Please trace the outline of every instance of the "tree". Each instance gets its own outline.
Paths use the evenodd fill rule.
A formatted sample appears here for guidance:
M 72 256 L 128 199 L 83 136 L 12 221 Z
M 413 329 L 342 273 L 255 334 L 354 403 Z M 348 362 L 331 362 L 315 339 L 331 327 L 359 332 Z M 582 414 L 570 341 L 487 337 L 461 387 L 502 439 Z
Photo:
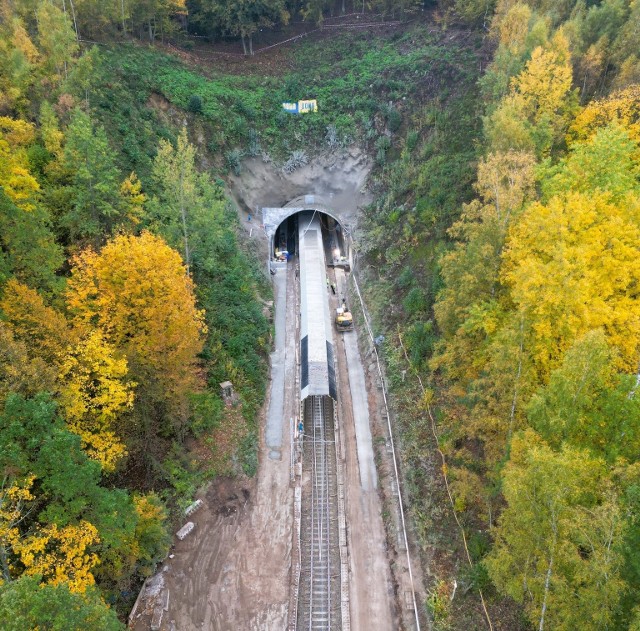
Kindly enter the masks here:
M 323 22 L 325 13 L 331 4 L 329 0 L 307 0 L 304 4 L 300 11 L 303 19 L 312 22 L 317 25 L 321 25 Z
M 626 130 L 630 137 L 637 142 L 640 141 L 640 86 L 635 85 L 623 90 L 615 92 L 607 98 L 592 101 L 576 116 L 569 130 L 569 141 L 586 140 L 600 128 L 616 123 Z
M 9 396 L 0 417 L 0 470 L 5 474 L 3 489 L 13 489 L 9 504 L 3 504 L 9 514 L 0 513 L 0 533 L 4 533 L 4 539 L 0 539 L 0 559 L 4 559 L 11 579 L 23 573 L 41 574 L 48 583 L 67 582 L 73 590 L 81 591 L 94 582 L 94 576 L 116 583 L 124 572 L 133 572 L 139 558 L 143 568 L 148 568 L 161 546 L 157 543 L 164 514 L 159 508 L 141 515 L 127 493 L 118 489 L 100 487 L 101 469 L 100 463 L 89 459 L 82 449 L 79 436 L 71 433 L 56 413 L 56 406 L 48 395 L 40 394 L 30 400 L 14 394 Z M 156 533 L 149 539 L 144 538 L 146 529 Z
M 500 46 L 504 47 L 509 54 L 518 56 L 523 52 L 529 32 L 530 23 L 532 16 L 531 8 L 526 4 L 518 2 L 514 3 L 501 3 L 502 7 L 496 13 L 492 23 L 491 32 L 495 39 L 497 39 Z M 503 7 L 506 8 L 506 13 L 503 13 Z
M 0 586 L 0 616 L 5 631 L 30 631 L 34 629 L 46 629 L 50 631 L 85 631 L 89 629 L 99 629 L 103 631 L 121 631 L 125 628 L 118 620 L 115 612 L 107 607 L 96 590 L 87 590 L 82 594 L 74 593 L 65 585 L 40 585 L 39 577 L 25 576 Z
M 542 188 L 545 198 L 564 193 L 577 192 L 588 194 L 594 191 L 608 192 L 612 201 L 616 203 L 623 203 L 626 198 L 631 197 L 640 198 L 640 173 L 637 166 L 639 143 L 631 138 L 627 130 L 615 122 L 606 127 L 599 128 L 586 141 L 574 143 L 568 156 L 561 160 L 556 166 L 543 171 Z
M 638 553 L 640 546 L 640 465 L 637 461 L 630 465 L 617 467 L 614 480 L 621 491 L 621 508 L 625 516 L 625 526 L 624 539 L 618 547 L 623 555 L 625 561 L 622 571 L 622 575 L 629 587 L 627 593 L 623 596 L 621 621 L 630 620 L 629 629 L 635 631 L 640 629 L 640 607 L 637 602 L 637 594 L 640 589 L 640 557 Z
M 13 273 L 22 280 L 38 287 L 49 289 L 56 284 L 55 272 L 63 260 L 61 249 L 56 243 L 50 228 L 48 215 L 38 203 L 40 185 L 32 173 L 28 151 L 35 138 L 34 126 L 24 121 L 0 116 L 0 282 Z
M 98 243 L 112 232 L 123 219 L 120 194 L 119 174 L 115 162 L 115 156 L 109 145 L 104 127 L 95 128 L 89 116 L 80 110 L 76 110 L 67 131 L 63 159 L 64 166 L 71 175 L 71 184 L 72 206 L 60 219 L 61 224 L 67 229 L 72 240 L 88 239 Z
M 60 131 L 58 118 L 51 104 L 47 101 L 43 101 L 40 108 L 40 114 L 39 118 L 40 126 L 40 135 L 47 151 L 54 156 L 59 157 L 62 151 L 62 146 L 64 135 L 62 131 Z
M 126 380 L 128 369 L 126 359 L 116 357 L 113 349 L 104 341 L 101 331 L 93 331 L 75 347 L 70 349 L 62 361 L 59 374 L 60 392 L 59 397 L 69 429 L 81 437 L 84 449 L 90 457 L 98 461 L 106 471 L 113 471 L 116 464 L 126 453 L 125 447 L 114 431 L 114 426 L 118 416 L 133 405 L 133 383 Z
M 117 25 L 121 18 L 121 0 L 111 3 L 106 3 L 95 0 L 74 0 L 75 12 L 77 16 L 78 31 L 86 38 L 90 39 L 107 33 Z
M 270 28 L 275 24 L 279 22 L 287 24 L 289 19 L 289 15 L 285 8 L 284 0 L 205 0 L 202 4 L 203 13 L 207 20 L 217 25 L 228 34 L 241 37 L 244 53 L 253 55 L 253 35 L 261 28 Z
M 147 200 L 147 196 L 142 190 L 142 185 L 134 171 L 121 183 L 120 192 L 123 219 L 126 225 L 133 227 L 139 224 L 145 212 L 145 204 Z
M 34 81 L 36 69 L 40 60 L 40 56 L 24 26 L 24 22 L 19 17 L 7 15 L 4 27 L 0 27 L 0 110 L 7 110 L 14 109 L 23 112 L 28 106 L 28 93 Z
M 533 196 L 534 171 L 535 161 L 530 153 L 509 151 L 505 153 L 492 153 L 479 163 L 476 189 L 485 203 L 474 201 L 464 207 L 461 219 L 451 227 L 449 234 L 458 240 L 453 249 L 442 258 L 441 263 L 445 287 L 438 298 L 435 308 L 437 320 L 444 337 L 452 344 L 474 331 L 484 328 L 493 332 L 497 329 L 496 315 L 501 309 L 496 301 L 500 294 L 499 273 L 505 239 L 512 222 L 518 219 L 525 205 Z M 464 358 L 471 359 L 473 354 L 468 347 L 453 364 L 461 367 L 465 363 Z M 463 326 L 471 309 L 475 309 L 474 321 L 477 325 Z M 481 324 L 478 316 L 481 311 L 489 317 Z
M 579 64 L 576 73 L 576 79 L 582 78 L 581 85 L 581 97 L 582 103 L 595 90 L 597 83 L 603 74 L 606 62 L 606 55 L 608 43 L 607 38 L 603 38 L 596 43 L 591 45 L 580 58 Z
M 545 117 L 552 117 L 560 113 L 565 105 L 565 99 L 571 88 L 572 74 L 567 40 L 556 36 L 554 49 L 545 50 L 540 46 L 533 51 L 530 61 L 526 64 L 525 69 L 513 82 L 514 89 L 522 96 L 526 109 L 533 118 L 534 122 L 538 123 Z
M 1 574 L 0 585 L 6 581 L 11 581 L 14 565 L 10 559 L 15 547 L 20 541 L 20 523 L 25 519 L 25 504 L 34 499 L 31 489 L 35 476 L 31 475 L 18 478 L 4 474 L 0 488 L 0 570 Z
M 187 12 L 185 0 L 137 0 L 129 5 L 129 10 L 134 28 L 138 30 L 139 36 L 142 40 L 145 30 L 150 41 L 154 41 L 157 36 L 159 30 L 161 37 L 171 28 L 171 17 L 175 17 L 185 16 Z M 120 4 L 121 10 L 121 14 L 127 12 L 121 0 Z
M 492 114 L 485 119 L 484 130 L 490 151 L 506 152 L 511 150 L 528 153 L 535 151 L 541 153 L 534 140 L 532 127 L 527 118 L 523 99 L 517 94 L 512 93 L 506 96 Z
M 79 448 L 78 439 L 64 430 L 59 419 L 55 418 L 55 407 L 46 396 L 27 401 L 16 395 L 10 395 L 0 419 L 0 466 L 5 472 L 5 486 L 22 489 L 20 523 L 19 531 L 11 530 L 10 519 L 8 532 L 0 546 L 12 574 L 20 573 L 19 567 L 26 573 L 43 575 L 45 580 L 54 584 L 67 581 L 73 591 L 82 591 L 93 582 L 92 567 L 97 564 L 98 558 L 93 551 L 86 550 L 98 542 L 97 529 L 82 516 L 92 511 L 91 498 L 95 495 L 99 473 L 97 469 L 87 463 L 86 457 Z M 39 489 L 31 493 L 31 485 Z
M 64 316 L 52 308 L 46 305 L 42 297 L 36 291 L 12 279 L 4 285 L 0 302 L 0 308 L 10 325 L 13 335 L 19 340 L 26 344 L 31 358 L 39 358 L 51 365 L 57 366 L 62 359 L 62 355 L 71 339 L 71 334 Z
M 510 0 L 504 1 L 499 0 L 491 24 L 490 34 L 498 43 L 498 47 L 486 72 L 479 80 L 488 101 L 489 109 L 494 108 L 509 91 L 512 78 L 519 74 L 523 69 L 533 50 L 540 46 L 548 46 L 549 34 L 549 22 L 542 17 L 535 14 L 527 4 Z
M 186 128 L 183 127 L 178 137 L 175 149 L 170 142 L 161 139 L 153 167 L 153 174 L 158 188 L 162 191 L 159 203 L 162 207 L 159 213 L 163 215 L 162 220 L 166 227 L 170 229 L 178 219 L 181 228 L 184 251 L 184 259 L 188 272 L 191 264 L 190 243 L 190 221 L 187 216 L 188 212 L 198 211 L 193 207 L 201 202 L 201 196 L 198 187 L 198 175 L 195 168 L 195 147 L 189 143 Z
M 139 548 L 139 560 L 142 575 L 147 576 L 151 574 L 157 560 L 165 557 L 169 548 L 171 540 L 164 525 L 167 520 L 167 512 L 157 495 L 152 493 L 145 495 L 134 495 L 133 500 L 138 518 L 135 535 Z
M 40 187 L 37 181 L 30 172 L 27 155 L 26 148 L 34 139 L 35 135 L 33 125 L 21 120 L 16 120 L 6 117 L 0 117 L 0 186 L 3 192 L 15 204 L 27 212 L 34 209 L 35 196 Z
M 534 179 L 535 157 L 529 153 L 512 151 L 491 153 L 479 162 L 477 181 L 475 188 L 486 203 L 495 205 L 498 220 L 507 228 L 512 218 L 520 212 L 525 204 L 534 197 Z
M 491 14 L 495 4 L 495 0 L 454 0 L 454 6 L 456 14 L 462 18 L 465 22 L 470 23 L 487 22 L 488 18 Z M 411 7 L 412 3 L 404 1 Z M 415 2 L 412 7 L 416 7 Z
M 77 38 L 70 20 L 67 14 L 50 1 L 42 0 L 39 5 L 37 11 L 38 39 L 45 69 L 55 82 L 59 81 L 63 76 L 66 78 L 70 64 L 78 50 Z
M 178 254 L 161 239 L 144 231 L 139 237 L 121 235 L 108 242 L 99 254 L 88 250 L 75 257 L 66 295 L 68 307 L 76 324 L 96 326 L 111 345 L 125 354 L 132 378 L 138 383 L 138 394 L 151 396 L 152 400 L 171 405 L 176 413 L 175 419 L 184 421 L 187 407 L 187 394 L 199 385 L 196 373 L 197 355 L 202 350 L 203 314 L 196 307 L 192 283 Z
M 30 357 L 25 343 L 15 339 L 9 325 L 4 322 L 0 321 L 0 406 L 3 406 L 8 393 L 19 393 L 26 396 L 31 396 L 40 391 L 53 391 L 55 386 L 56 372 L 55 368 L 38 357 Z
M 27 285 L 48 293 L 55 293 L 61 283 L 61 279 L 55 274 L 62 265 L 64 260 L 62 249 L 56 242 L 50 224 L 48 213 L 38 204 L 29 212 L 15 205 L 4 192 L 0 191 L 0 284 L 12 276 Z
M 66 584 L 71 591 L 81 593 L 94 583 L 93 569 L 99 562 L 98 555 L 90 550 L 99 542 L 98 530 L 90 523 L 82 519 L 76 524 L 69 524 L 60 528 L 55 522 L 42 527 L 36 525 L 29 535 L 21 538 L 12 545 L 13 552 L 18 556 L 24 567 L 24 574 L 31 576 L 39 576 L 47 583 L 53 585 Z
M 590 457 L 588 453 L 565 447 L 558 453 L 554 452 L 530 429 L 513 439 L 510 461 L 503 474 L 503 491 L 507 506 L 500 518 L 496 532 L 496 542 L 486 561 L 490 575 L 499 590 L 525 605 L 529 619 L 541 631 L 545 628 L 594 630 L 605 628 L 612 623 L 614 611 L 624 590 L 624 584 L 619 575 L 621 559 L 613 544 L 621 538 L 621 517 L 615 498 L 606 484 L 604 462 Z
M 614 81 L 614 87 L 618 89 L 624 89 L 640 83 L 640 60 L 636 55 L 632 53 L 621 63 L 619 72 Z
M 559 31 L 548 45 L 535 48 L 523 71 L 511 80 L 510 93 L 493 113 L 485 120 L 486 134 L 492 150 L 529 150 L 535 147 L 537 155 L 547 155 L 560 139 L 568 120 L 572 105 L 571 93 L 572 73 L 567 38 Z
M 540 374 L 546 376 L 576 339 L 590 330 L 603 327 L 609 342 L 619 353 L 616 364 L 621 370 L 636 370 L 640 345 L 640 321 L 637 310 L 636 288 L 640 279 L 640 229 L 637 217 L 640 210 L 639 201 L 631 199 L 616 204 L 606 192 L 593 192 L 589 194 L 575 193 L 554 197 L 547 204 L 533 203 L 510 233 L 501 276 L 510 288 L 512 300 L 532 328 L 531 352 Z
M 576 341 L 564 356 L 561 366 L 552 372 L 547 386 L 541 388 L 528 404 L 528 416 L 533 427 L 553 446 L 557 448 L 564 443 L 582 449 L 587 449 L 596 456 L 604 458 L 614 464 L 621 457 L 633 463 L 640 450 L 640 400 L 633 395 L 635 380 L 634 376 L 616 374 L 611 351 L 602 330 L 594 330 L 587 333 Z

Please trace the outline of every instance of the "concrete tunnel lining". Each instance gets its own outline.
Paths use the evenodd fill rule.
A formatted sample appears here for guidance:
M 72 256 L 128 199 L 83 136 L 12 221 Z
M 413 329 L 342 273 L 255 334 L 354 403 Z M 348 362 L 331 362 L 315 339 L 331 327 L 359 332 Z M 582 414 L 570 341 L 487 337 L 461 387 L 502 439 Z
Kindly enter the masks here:
M 349 237 L 351 233 L 351 228 L 347 221 L 344 220 L 336 210 L 329 205 L 318 195 L 304 195 L 287 202 L 284 206 L 276 207 L 262 207 L 262 224 L 266 233 L 269 238 L 269 253 L 273 252 L 273 240 L 277 231 L 281 224 L 294 215 L 307 210 L 314 210 L 329 216 L 337 222 L 341 227 L 345 237 Z M 345 245 L 348 245 L 345 238 Z
M 262 207 L 263 227 L 269 239 L 269 260 L 272 256 L 274 251 L 274 242 L 275 236 L 279 228 L 286 220 L 295 215 L 307 211 L 316 211 L 326 215 L 334 219 L 341 228 L 343 234 L 344 250 L 343 254 L 352 264 L 350 243 L 351 229 L 348 223 L 334 209 L 318 200 L 317 196 L 311 195 L 307 195 L 293 200 L 282 207 Z

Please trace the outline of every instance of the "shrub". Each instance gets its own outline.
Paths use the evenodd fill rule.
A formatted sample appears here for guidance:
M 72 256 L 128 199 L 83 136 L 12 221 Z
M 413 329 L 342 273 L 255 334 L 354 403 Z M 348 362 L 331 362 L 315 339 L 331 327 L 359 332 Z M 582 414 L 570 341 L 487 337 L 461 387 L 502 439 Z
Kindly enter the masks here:
M 258 133 L 255 129 L 249 129 L 248 136 L 248 155 L 253 157 L 261 154 L 262 150 Z
M 243 156 L 243 152 L 237 148 L 230 151 L 226 153 L 226 162 L 229 169 L 237 176 L 239 176 L 241 172 L 241 163 Z
M 308 164 L 308 158 L 306 152 L 300 150 L 296 150 L 291 154 L 289 158 L 282 167 L 282 171 L 287 174 L 291 173 L 302 166 Z
M 325 136 L 325 141 L 328 146 L 332 149 L 340 145 L 339 141 L 337 129 L 335 125 L 327 125 L 327 132 Z
M 418 131 L 412 130 L 408 132 L 406 139 L 406 146 L 409 151 L 413 151 L 417 145 L 419 137 Z
M 193 94 L 189 99 L 187 108 L 190 112 L 198 114 L 202 112 L 203 104 L 202 99 L 198 94 Z
M 394 132 L 398 131 L 402 123 L 402 117 L 399 111 L 394 108 L 390 108 L 387 114 L 387 124 L 390 131 Z
M 375 146 L 378 150 L 382 150 L 386 152 L 391 146 L 391 141 L 389 137 L 383 135 L 378 137 L 376 141 Z
M 418 287 L 414 287 L 407 294 L 403 301 L 403 306 L 408 316 L 413 316 L 425 311 L 427 307 L 427 302 L 423 290 Z

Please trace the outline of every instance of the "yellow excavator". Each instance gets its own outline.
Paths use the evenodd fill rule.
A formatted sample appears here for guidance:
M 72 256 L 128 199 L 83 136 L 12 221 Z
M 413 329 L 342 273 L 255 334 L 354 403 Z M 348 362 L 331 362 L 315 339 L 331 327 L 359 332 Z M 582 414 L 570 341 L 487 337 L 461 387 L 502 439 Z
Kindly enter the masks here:
M 336 313 L 335 322 L 337 330 L 342 332 L 347 331 L 353 330 L 354 327 L 353 322 L 353 318 L 351 313 L 348 309 L 345 303 L 343 302 L 341 307 L 336 309 Z

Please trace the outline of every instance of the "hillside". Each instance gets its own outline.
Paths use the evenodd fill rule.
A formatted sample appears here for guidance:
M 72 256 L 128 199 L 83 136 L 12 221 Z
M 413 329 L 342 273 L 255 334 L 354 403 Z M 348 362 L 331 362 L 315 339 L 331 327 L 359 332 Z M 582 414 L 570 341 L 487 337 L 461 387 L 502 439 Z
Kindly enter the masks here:
M 337 163 L 370 175 L 362 197 L 373 201 L 354 212 L 356 270 L 385 363 L 410 526 L 428 594 L 420 606 L 433 629 L 638 629 L 640 624 L 640 500 L 638 376 L 640 345 L 640 60 L 640 4 L 635 1 L 371 2 L 364 14 L 350 3 L 257 1 L 259 20 L 231 12 L 220 2 L 159 2 L 153 10 L 136 0 L 111 15 L 89 0 L 70 10 L 65 3 L 0 1 L 0 415 L 0 619 L 14 619 L 16 631 L 42 624 L 42 610 L 63 629 L 120 628 L 143 582 L 166 556 L 174 529 L 199 488 L 255 477 L 273 331 L 268 304 L 273 297 L 262 250 L 249 223 L 262 187 L 282 205 L 302 192 L 301 177 Z M 282 102 L 317 98 L 318 113 L 295 117 L 283 112 Z M 236 407 L 225 407 L 218 384 L 231 379 L 240 398 Z

